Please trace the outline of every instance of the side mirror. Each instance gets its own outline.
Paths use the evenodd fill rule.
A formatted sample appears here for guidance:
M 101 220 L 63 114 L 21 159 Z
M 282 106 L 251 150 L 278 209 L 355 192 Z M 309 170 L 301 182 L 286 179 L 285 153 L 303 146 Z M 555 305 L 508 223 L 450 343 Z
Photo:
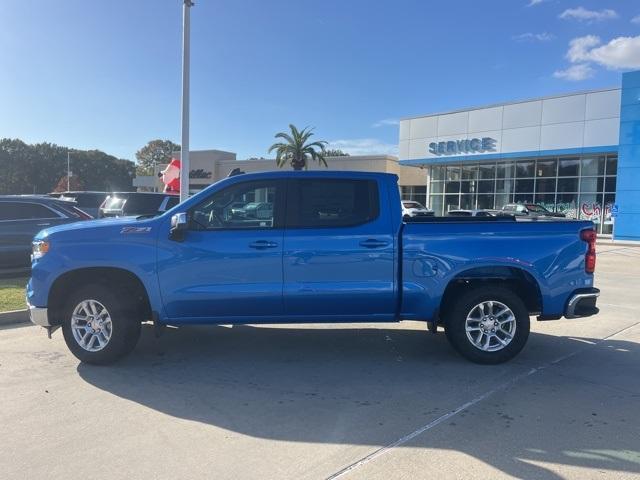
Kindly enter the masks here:
M 174 214 L 171 218 L 171 226 L 169 234 L 169 239 L 177 241 L 183 241 L 187 230 L 188 230 L 188 221 L 187 214 L 183 212 Z

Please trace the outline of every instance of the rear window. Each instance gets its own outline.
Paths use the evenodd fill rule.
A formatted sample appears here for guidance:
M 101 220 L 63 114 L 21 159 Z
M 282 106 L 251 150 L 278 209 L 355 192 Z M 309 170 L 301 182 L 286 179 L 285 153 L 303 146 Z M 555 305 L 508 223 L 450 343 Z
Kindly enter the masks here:
M 404 201 L 403 204 L 405 208 L 424 208 L 419 203 L 415 202 L 410 202 Z
M 379 214 L 379 199 L 377 182 L 373 180 L 321 179 L 300 179 L 292 182 L 292 187 L 289 193 L 287 204 L 287 226 L 295 228 L 316 227 L 347 227 L 367 223 L 377 218 Z
M 108 197 L 104 202 L 103 208 L 107 210 L 118 210 L 122 209 L 124 204 L 126 200 L 125 198 L 117 197 Z
M 28 202 L 0 202 L 0 220 L 21 220 L 34 219 L 57 218 L 60 216 L 48 208 L 40 204 Z
M 163 195 L 146 195 L 133 195 L 128 198 L 125 204 L 125 212 L 128 214 L 146 214 L 157 213 L 161 205 L 165 198 Z

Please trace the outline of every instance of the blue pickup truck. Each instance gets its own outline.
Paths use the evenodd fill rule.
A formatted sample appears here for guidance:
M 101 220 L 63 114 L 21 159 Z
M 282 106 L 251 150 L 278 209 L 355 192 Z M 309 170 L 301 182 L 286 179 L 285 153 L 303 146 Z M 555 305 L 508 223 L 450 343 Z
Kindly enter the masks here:
M 164 325 L 338 322 L 395 322 L 403 320 L 425 321 L 432 332 L 442 325 L 452 346 L 465 357 L 477 363 L 499 363 L 516 356 L 528 339 L 531 315 L 543 320 L 588 316 L 597 313 L 596 300 L 600 291 L 594 287 L 595 233 L 592 222 L 567 220 L 517 220 L 512 217 L 455 217 L 403 219 L 396 176 L 387 173 L 329 172 L 274 172 L 234 175 L 213 185 L 160 216 L 96 220 L 44 229 L 33 240 L 32 275 L 26 290 L 32 323 L 46 327 L 50 334 L 60 326 L 70 351 L 84 363 L 109 364 L 133 350 L 140 335 L 142 322 L 151 321 L 161 330 Z

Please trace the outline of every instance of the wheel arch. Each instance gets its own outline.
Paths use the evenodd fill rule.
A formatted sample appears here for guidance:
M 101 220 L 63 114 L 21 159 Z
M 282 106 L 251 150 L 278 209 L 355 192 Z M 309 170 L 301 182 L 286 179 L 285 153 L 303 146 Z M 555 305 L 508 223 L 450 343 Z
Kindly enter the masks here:
M 458 294 L 467 289 L 490 285 L 498 285 L 511 290 L 522 299 L 530 315 L 539 315 L 542 311 L 543 299 L 538 281 L 528 272 L 521 268 L 510 266 L 499 266 L 495 267 L 475 267 L 458 273 L 449 282 L 444 290 L 439 308 L 440 317 L 451 306 Z
M 49 291 L 47 304 L 49 309 L 50 322 L 54 325 L 59 325 L 62 321 L 62 314 L 69 291 L 84 285 L 95 283 L 110 287 L 117 286 L 118 290 L 134 299 L 135 305 L 138 310 L 139 317 L 142 321 L 151 319 L 151 309 L 149 296 L 145 285 L 136 274 L 126 269 L 115 267 L 86 267 L 68 271 L 56 278 Z

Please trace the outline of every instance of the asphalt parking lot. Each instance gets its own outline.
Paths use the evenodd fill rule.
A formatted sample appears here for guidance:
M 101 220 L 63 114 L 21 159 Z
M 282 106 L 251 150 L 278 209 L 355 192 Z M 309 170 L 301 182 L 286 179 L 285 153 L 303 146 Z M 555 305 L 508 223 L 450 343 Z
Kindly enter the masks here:
M 67 351 L 60 331 L 49 341 L 43 330 L 30 326 L 0 329 L 0 477 L 10 479 L 152 479 L 342 478 L 346 479 L 449 478 L 615 479 L 640 478 L 640 247 L 600 246 L 596 286 L 602 289 L 600 315 L 588 319 L 534 322 L 528 346 L 513 362 L 497 366 L 476 366 L 452 352 L 443 334 L 430 335 L 423 324 L 406 322 L 395 325 L 266 326 L 214 327 L 171 329 L 158 340 L 148 326 L 133 354 L 113 367 L 81 366 Z

